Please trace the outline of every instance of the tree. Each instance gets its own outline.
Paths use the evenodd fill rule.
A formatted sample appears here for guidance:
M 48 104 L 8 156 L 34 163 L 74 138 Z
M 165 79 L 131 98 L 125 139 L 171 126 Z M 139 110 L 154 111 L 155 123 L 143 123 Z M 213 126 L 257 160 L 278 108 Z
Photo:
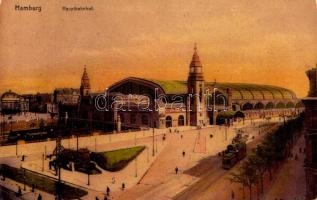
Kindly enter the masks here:
M 250 200 L 252 200 L 252 186 L 256 184 L 258 181 L 258 176 L 256 168 L 250 160 L 246 160 L 248 161 L 244 161 L 238 171 L 238 173 L 232 173 L 231 176 L 231 181 L 236 182 L 241 184 L 243 188 L 243 194 L 244 192 L 244 187 L 248 187 L 249 189 L 249 194 Z
M 249 156 L 248 161 L 252 168 L 256 169 L 256 175 L 259 181 L 257 181 L 257 183 L 261 183 L 261 193 L 263 193 L 264 189 L 263 184 L 263 180 L 264 174 L 266 170 L 264 163 L 265 161 L 260 157 L 255 154 L 253 154 Z M 259 187 L 257 187 L 257 194 L 259 198 Z
M 228 179 L 232 182 L 236 182 L 235 183 L 241 184 L 243 191 L 243 199 L 245 199 L 245 191 L 244 189 L 246 185 L 246 178 L 242 170 L 242 168 L 239 168 L 237 173 L 233 173 L 229 174 L 232 176 Z

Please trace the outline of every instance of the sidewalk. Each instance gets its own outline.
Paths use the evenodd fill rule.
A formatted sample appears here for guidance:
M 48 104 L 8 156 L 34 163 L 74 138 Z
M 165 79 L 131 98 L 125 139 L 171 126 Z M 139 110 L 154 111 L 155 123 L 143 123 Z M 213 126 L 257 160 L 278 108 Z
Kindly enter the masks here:
M 293 146 L 292 152 L 294 156 L 288 159 L 283 165 L 281 169 L 279 169 L 278 173 L 274 179 L 274 181 L 271 185 L 268 191 L 267 191 L 264 199 L 269 200 L 275 199 L 294 200 L 305 200 L 305 195 L 306 185 L 304 165 L 305 153 L 300 153 L 299 148 L 305 148 L 305 140 L 303 134 L 299 139 L 294 147 Z M 295 155 L 299 158 L 295 161 Z
M 43 198 L 43 200 L 54 200 L 55 198 L 55 196 L 39 190 L 35 189 L 35 191 L 33 192 L 31 191 L 31 187 L 27 186 L 27 184 L 24 188 L 24 184 L 22 183 L 17 182 L 8 178 L 6 178 L 5 181 L 0 180 L 0 185 L 16 193 L 16 191 L 17 193 L 20 186 L 22 193 L 21 199 L 28 200 L 36 200 L 40 193 Z M 23 189 L 25 188 L 25 190 Z
M 145 199 L 143 200 L 152 199 L 150 200 L 172 199 L 174 196 L 199 180 L 198 176 L 191 175 L 183 172 L 196 166 L 204 159 L 209 159 L 209 157 L 215 157 L 218 159 L 217 153 L 224 150 L 231 140 L 236 134 L 236 129 L 246 126 L 250 126 L 250 123 L 242 125 L 242 123 L 238 125 L 236 124 L 227 129 L 227 138 L 225 135 L 226 131 L 226 127 L 213 127 L 199 130 L 194 130 L 183 133 L 183 137 L 179 134 L 173 134 L 171 142 L 166 146 L 162 153 L 161 153 L 140 184 L 133 187 L 124 192 L 115 192 L 114 195 L 115 199 Z M 175 167 L 178 167 L 179 173 L 175 174 Z M 211 169 L 213 168 L 212 163 L 207 167 Z M 253 134 L 257 134 L 259 132 L 255 130 Z M 184 150 L 185 156 L 181 155 Z M 212 134 L 213 138 L 210 138 L 210 134 Z M 201 170 L 198 167 L 197 170 Z
M 182 174 L 182 172 L 196 165 L 201 160 L 217 153 L 225 149 L 227 145 L 235 135 L 237 129 L 245 127 L 256 127 L 246 120 L 245 123 L 236 123 L 229 128 L 215 126 L 211 126 L 198 130 L 194 127 L 173 128 L 171 132 L 167 129 L 163 129 L 155 130 L 155 134 L 154 147 L 155 157 L 152 157 L 153 140 L 152 135 L 152 130 L 116 134 L 92 136 L 79 138 L 79 148 L 86 148 L 98 152 L 143 145 L 147 147 L 138 157 L 137 159 L 130 162 L 127 167 L 119 172 L 110 172 L 102 170 L 103 174 L 90 176 L 90 186 L 87 185 L 88 179 L 88 175 L 81 173 L 62 170 L 62 180 L 86 188 L 89 193 L 82 199 L 93 199 L 97 196 L 102 200 L 107 186 L 111 188 L 111 195 L 116 198 L 120 197 L 129 199 L 134 198 L 154 198 L 153 195 L 161 198 L 172 197 L 184 188 L 198 180 L 198 178 L 187 174 Z M 27 155 L 26 160 L 22 163 L 22 167 L 52 177 L 56 178 L 54 172 L 48 169 L 48 160 L 44 160 L 44 172 L 42 172 L 42 153 L 51 154 L 55 146 L 55 141 L 46 142 L 18 145 L 18 151 L 19 155 L 23 154 Z M 6 163 L 17 168 L 21 166 L 20 157 L 16 157 L 16 146 L 0 147 L 1 163 Z M 67 148 L 76 149 L 76 138 L 64 139 L 61 143 Z M 121 190 L 121 185 L 123 181 L 126 186 L 125 192 Z M 174 170 L 177 165 L 180 173 L 176 175 Z M 140 188 L 140 193 L 135 193 L 130 191 Z M 161 140 L 164 133 L 166 136 L 166 141 Z M 112 177 L 115 177 L 115 184 L 112 183 Z M 52 197 L 47 194 L 49 200 Z M 181 155 L 184 150 L 185 156 Z M 174 131 L 176 129 L 180 130 L 180 132 Z M 24 196 L 32 195 L 28 193 Z M 212 139 L 209 134 L 213 135 Z M 18 190 L 17 187 L 12 189 Z

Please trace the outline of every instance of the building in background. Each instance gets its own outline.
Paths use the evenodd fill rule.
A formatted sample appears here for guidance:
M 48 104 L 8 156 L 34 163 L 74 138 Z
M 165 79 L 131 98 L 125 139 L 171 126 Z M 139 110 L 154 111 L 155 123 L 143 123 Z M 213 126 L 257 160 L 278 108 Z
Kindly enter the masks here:
M 10 90 L 9 91 L 2 94 L 1 97 L 0 101 L 1 113 L 4 114 L 16 114 L 22 112 L 27 112 L 29 109 L 29 103 L 27 99 L 25 99 L 20 95 Z
M 317 197 L 317 67 L 306 72 L 309 80 L 310 86 L 309 92 L 307 97 L 302 100 L 305 106 L 305 131 L 306 153 L 305 165 L 306 179 L 306 200 L 311 200 Z
M 176 81 L 156 80 L 130 77 L 117 82 L 110 86 L 107 91 L 107 98 L 105 102 L 100 101 L 99 94 L 95 94 L 91 93 L 89 79 L 85 68 L 81 82 L 79 111 L 77 119 L 87 126 L 92 127 L 107 127 L 107 129 L 126 129 L 155 127 L 156 128 L 164 128 L 182 126 L 205 126 L 211 124 L 227 123 L 239 118 L 250 119 L 278 116 L 289 116 L 297 114 L 302 111 L 301 102 L 296 96 L 294 92 L 288 89 L 276 86 L 244 83 L 220 83 L 215 81 L 209 82 L 204 79 L 203 68 L 196 46 L 189 67 L 189 72 L 187 81 L 174 80 Z M 107 111 L 101 111 L 95 107 L 97 103 L 111 105 Z
M 61 121 L 65 121 L 67 117 L 75 118 L 78 114 L 79 105 L 80 99 L 80 90 L 75 88 L 58 88 L 54 90 L 53 97 L 53 101 L 54 105 L 53 106 L 57 107 L 58 114 L 60 122 Z
M 249 119 L 264 117 L 293 115 L 299 112 L 302 106 L 301 102 L 296 96 L 294 92 L 288 89 L 276 86 L 244 83 L 231 83 L 209 82 L 204 79 L 202 64 L 198 55 L 196 46 L 189 67 L 189 73 L 187 81 L 174 81 L 156 80 L 132 77 L 120 81 L 110 86 L 108 91 L 110 96 L 117 95 L 122 95 L 121 101 L 118 105 L 130 106 L 137 103 L 135 98 L 139 96 L 139 101 L 144 101 L 146 96 L 150 98 L 150 107 L 154 108 L 154 95 L 158 96 L 162 95 L 167 98 L 158 99 L 158 103 L 164 105 L 154 112 L 149 112 L 131 107 L 131 112 L 123 111 L 114 112 L 112 116 L 115 124 L 120 119 L 121 124 L 127 126 L 153 126 L 157 128 L 162 128 L 180 126 L 203 126 L 213 124 L 223 123 L 225 118 L 229 121 L 239 117 Z M 134 99 L 128 98 L 134 95 Z
M 23 94 L 22 97 L 27 100 L 28 100 L 29 104 L 29 112 L 42 113 L 47 113 L 49 110 L 50 105 L 53 101 L 53 97 L 52 93 L 39 93 L 35 94 Z

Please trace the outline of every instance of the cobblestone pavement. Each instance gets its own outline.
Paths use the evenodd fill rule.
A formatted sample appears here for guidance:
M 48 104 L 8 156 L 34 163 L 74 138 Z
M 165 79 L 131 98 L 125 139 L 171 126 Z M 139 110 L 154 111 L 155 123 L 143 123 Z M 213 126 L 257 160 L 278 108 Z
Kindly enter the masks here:
M 257 135 L 257 130 L 256 126 L 250 124 L 250 121 L 246 121 L 245 124 L 238 123 L 228 128 L 216 126 L 212 126 L 199 130 L 193 129 L 193 127 L 184 127 L 178 131 L 170 131 L 166 129 L 155 130 L 154 150 L 155 156 L 152 156 L 153 143 L 152 130 L 135 133 L 134 132 L 110 135 L 102 135 L 79 138 L 79 147 L 86 147 L 91 150 L 104 151 L 133 146 L 138 145 L 143 145 L 147 147 L 138 157 L 137 161 L 131 161 L 126 168 L 119 172 L 104 172 L 100 175 L 91 176 L 90 182 L 90 186 L 87 185 L 87 176 L 81 173 L 75 172 L 62 171 L 62 180 L 77 185 L 86 189 L 90 193 L 82 199 L 95 199 L 96 195 L 100 199 L 104 199 L 104 195 L 107 185 L 111 190 L 111 199 L 169 199 L 189 186 L 199 180 L 199 176 L 184 172 L 196 166 L 203 160 L 212 157 L 216 159 L 218 152 L 222 151 L 236 134 L 236 130 L 245 127 L 250 127 L 254 130 L 252 134 Z M 19 145 L 17 150 L 15 146 L 4 147 L 0 147 L 0 162 L 9 164 L 16 167 L 22 166 L 28 169 L 50 176 L 55 177 L 53 172 L 48 169 L 48 159 L 44 163 L 44 171 L 42 171 L 42 153 L 48 154 L 52 152 L 55 145 L 55 141 L 48 141 L 39 143 Z M 76 138 L 62 140 L 62 143 L 65 147 L 76 148 Z M 19 156 L 23 155 L 27 155 L 26 160 L 21 165 L 20 158 L 16 156 L 17 151 Z M 43 193 L 44 199 L 55 199 L 52 195 Z M 24 194 L 25 199 L 33 199 L 32 194 Z M 121 185 L 123 181 L 126 185 L 126 189 L 122 192 Z M 7 183 L 0 183 L 17 191 L 17 187 L 5 185 Z M 166 136 L 166 141 L 161 140 L 164 133 Z M 116 183 L 112 184 L 112 177 L 115 177 Z M 177 166 L 178 174 L 174 173 Z M 258 123 L 265 123 L 258 119 Z M 209 167 L 213 168 L 213 161 Z

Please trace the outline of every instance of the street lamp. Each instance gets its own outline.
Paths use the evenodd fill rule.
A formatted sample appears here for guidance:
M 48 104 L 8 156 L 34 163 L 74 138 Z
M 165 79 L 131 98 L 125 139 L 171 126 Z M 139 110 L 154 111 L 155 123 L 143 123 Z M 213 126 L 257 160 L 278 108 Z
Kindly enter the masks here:
M 158 150 L 158 145 L 157 142 L 158 144 L 158 139 L 156 137 L 155 139 L 156 151 L 157 154 Z
M 42 155 L 42 172 L 44 172 L 44 152 Z
M 90 183 L 90 172 L 87 173 L 88 177 L 88 181 L 87 184 L 89 187 Z
M 216 97 L 215 93 L 218 88 L 213 88 L 213 98 L 214 96 L 213 101 L 213 112 L 215 112 L 215 107 Z
M 4 139 L 2 127 L 3 121 L 2 113 L 0 113 L 0 131 L 1 137 L 1 141 Z
M 154 144 L 155 146 L 154 142 L 155 143 L 154 139 L 155 141 L 154 130 L 154 120 L 152 115 L 151 119 L 152 117 L 152 155 L 154 158 L 155 154 Z
M 215 111 L 216 97 L 216 90 L 219 88 L 213 88 L 213 124 L 216 124 L 215 117 Z
M 26 191 L 26 179 L 25 168 L 23 168 L 23 180 L 24 186 L 23 190 Z
M 56 194 L 57 192 L 57 200 L 61 200 L 62 199 L 61 194 L 61 167 L 60 158 L 60 154 L 63 148 L 61 144 L 61 136 L 59 135 L 57 135 L 56 142 L 56 147 L 54 151 L 55 151 L 56 156 L 55 161 L 56 175 L 58 176 L 58 180 L 56 190 L 57 190 Z
M 97 137 L 95 135 L 95 152 L 97 152 Z
M 137 162 L 137 156 L 135 159 L 135 177 L 138 177 Z

